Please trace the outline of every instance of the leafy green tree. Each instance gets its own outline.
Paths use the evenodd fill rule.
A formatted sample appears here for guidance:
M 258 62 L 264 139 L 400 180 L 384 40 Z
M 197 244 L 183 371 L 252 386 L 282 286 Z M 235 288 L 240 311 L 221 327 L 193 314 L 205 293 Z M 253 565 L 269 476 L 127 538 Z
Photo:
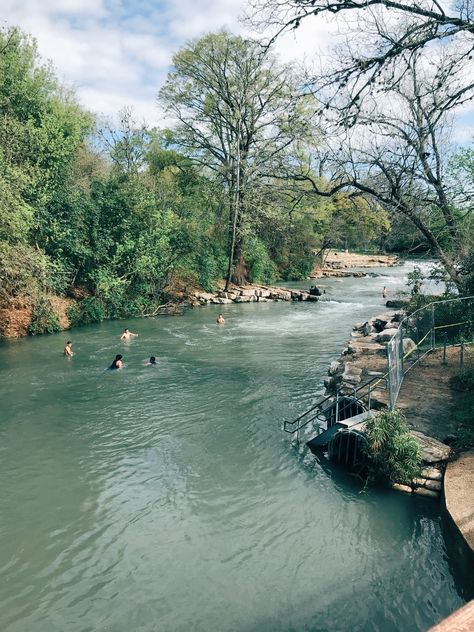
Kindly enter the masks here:
M 248 276 L 244 255 L 244 243 L 247 217 L 255 211 L 251 197 L 266 173 L 271 170 L 277 157 L 286 151 L 296 138 L 307 133 L 308 116 L 303 104 L 297 100 L 293 70 L 279 64 L 275 58 L 256 41 L 222 32 L 208 35 L 192 42 L 173 57 L 173 68 L 159 96 L 167 111 L 178 120 L 173 135 L 173 143 L 206 171 L 213 174 L 224 188 L 227 197 L 229 258 L 227 281 L 244 282 Z

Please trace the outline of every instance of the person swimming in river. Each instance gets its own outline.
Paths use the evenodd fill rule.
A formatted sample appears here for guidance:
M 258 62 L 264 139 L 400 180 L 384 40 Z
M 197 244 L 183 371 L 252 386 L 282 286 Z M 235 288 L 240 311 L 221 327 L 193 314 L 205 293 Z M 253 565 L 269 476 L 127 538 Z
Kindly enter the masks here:
M 74 353 L 72 350 L 72 341 L 67 341 L 67 342 L 64 348 L 63 354 L 67 357 L 71 357 L 75 354 Z
M 153 365 L 157 365 L 156 358 L 155 356 L 151 356 L 149 360 L 144 364 L 147 366 Z
M 216 323 L 219 325 L 223 325 L 225 324 L 225 320 L 222 314 L 219 314 L 218 318 L 216 319 Z
M 131 332 L 126 328 L 120 337 L 120 340 L 129 340 L 133 337 L 137 337 L 139 335 Z
M 121 369 L 123 368 L 123 364 L 122 361 L 123 357 L 122 354 L 117 354 L 115 358 L 109 368 L 110 370 Z

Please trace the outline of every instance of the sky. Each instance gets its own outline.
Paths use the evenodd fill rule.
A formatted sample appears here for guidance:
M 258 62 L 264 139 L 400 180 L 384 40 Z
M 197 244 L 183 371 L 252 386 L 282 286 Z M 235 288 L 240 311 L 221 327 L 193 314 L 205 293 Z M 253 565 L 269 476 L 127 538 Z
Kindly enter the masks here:
M 113 119 L 124 106 L 133 107 L 135 119 L 150 126 L 159 126 L 167 123 L 157 104 L 157 95 L 166 78 L 174 54 L 187 42 L 206 33 L 225 28 L 235 33 L 248 34 L 248 28 L 239 19 L 246 7 L 246 0 L 1 0 L 0 27 L 16 26 L 36 37 L 41 58 L 51 60 L 62 82 L 74 88 L 81 103 L 94 113 Z M 283 61 L 310 61 L 328 55 L 331 47 L 337 39 L 337 24 L 325 21 L 321 16 L 318 20 L 304 20 L 298 30 L 286 34 L 277 40 L 276 51 Z M 470 104 L 463 112 L 455 127 L 455 139 L 463 144 L 472 140 L 474 113 Z
M 239 19 L 245 8 L 245 0 L 2 0 L 0 24 L 4 26 L 18 26 L 36 38 L 42 59 L 51 60 L 63 82 L 74 88 L 82 104 L 95 113 L 113 117 L 123 106 L 133 106 L 136 120 L 159 126 L 162 116 L 157 105 L 157 93 L 164 82 L 174 53 L 189 40 L 224 27 L 235 33 L 244 33 L 247 29 Z M 304 56 L 327 48 L 330 40 L 327 27 L 322 23 L 316 29 L 307 27 L 288 35 L 278 43 L 278 51 L 284 61 L 302 60 Z

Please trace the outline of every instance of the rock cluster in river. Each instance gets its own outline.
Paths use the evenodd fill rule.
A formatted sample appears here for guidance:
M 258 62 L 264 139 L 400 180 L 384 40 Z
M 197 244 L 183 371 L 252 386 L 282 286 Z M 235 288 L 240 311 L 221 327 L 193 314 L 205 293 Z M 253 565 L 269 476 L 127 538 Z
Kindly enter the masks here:
M 229 291 L 221 290 L 214 293 L 198 291 L 193 293 L 194 305 L 217 304 L 243 303 L 277 301 L 317 301 L 318 297 L 310 294 L 309 292 L 302 290 L 294 290 L 283 288 L 268 286 L 261 286 L 251 285 L 253 286 L 232 287 Z

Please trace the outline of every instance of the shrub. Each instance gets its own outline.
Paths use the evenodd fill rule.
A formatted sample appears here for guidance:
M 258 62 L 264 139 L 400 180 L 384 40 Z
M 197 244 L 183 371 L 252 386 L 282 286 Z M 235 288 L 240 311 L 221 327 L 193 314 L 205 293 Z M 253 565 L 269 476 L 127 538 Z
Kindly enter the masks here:
M 277 277 L 277 268 L 275 264 L 271 259 L 267 250 L 263 242 L 256 238 L 251 238 L 246 245 L 245 250 L 245 258 L 249 271 L 249 280 L 254 283 L 273 283 Z
M 31 335 L 43 334 L 48 333 L 52 333 L 60 331 L 60 327 L 58 319 L 53 309 L 50 301 L 44 297 L 40 297 L 35 304 L 32 316 L 32 321 L 28 329 L 28 333 Z
M 103 321 L 107 316 L 104 305 L 101 300 L 95 297 L 89 297 L 71 306 L 67 313 L 72 326 L 75 326 L 85 324 L 89 324 Z
M 399 411 L 383 410 L 366 422 L 365 430 L 367 441 L 365 448 L 369 463 L 369 472 L 372 478 L 404 483 L 408 483 L 421 472 L 421 449 L 415 438 L 410 433 L 404 415 Z

